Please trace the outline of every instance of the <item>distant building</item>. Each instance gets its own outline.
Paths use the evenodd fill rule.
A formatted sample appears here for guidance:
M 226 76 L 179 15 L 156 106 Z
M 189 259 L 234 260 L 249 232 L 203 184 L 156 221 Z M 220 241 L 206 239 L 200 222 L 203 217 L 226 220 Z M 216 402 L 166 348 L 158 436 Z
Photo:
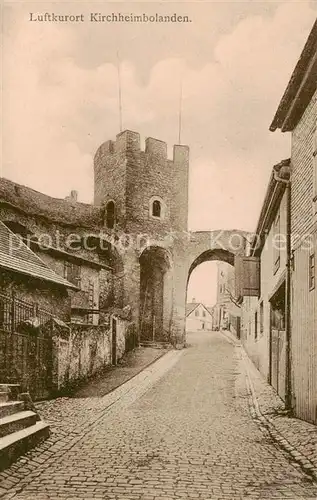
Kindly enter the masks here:
M 217 301 L 214 307 L 214 324 L 217 329 L 227 329 L 231 331 L 239 337 L 240 327 L 240 306 L 237 302 L 235 295 L 235 271 L 233 266 L 224 262 L 217 262 Z
M 211 331 L 213 328 L 213 307 L 208 307 L 201 303 L 197 303 L 194 298 L 191 303 L 186 303 L 186 332 L 195 331 L 200 331 L 207 330 Z

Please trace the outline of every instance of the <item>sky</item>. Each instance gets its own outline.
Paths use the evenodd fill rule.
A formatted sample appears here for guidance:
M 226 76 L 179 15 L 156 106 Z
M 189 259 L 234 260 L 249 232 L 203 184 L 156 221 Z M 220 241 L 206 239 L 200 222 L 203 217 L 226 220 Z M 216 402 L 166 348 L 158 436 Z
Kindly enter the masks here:
M 317 15 L 317 1 L 275 1 L 159 2 L 48 2 L 4 1 L 2 8 L 3 67 L 2 175 L 50 195 L 63 198 L 73 189 L 79 190 L 79 201 L 91 202 L 93 198 L 93 156 L 99 145 L 119 132 L 117 64 L 119 60 L 122 86 L 123 128 L 138 131 L 143 141 L 148 135 L 166 141 L 170 151 L 178 139 L 178 120 L 180 85 L 182 79 L 182 125 L 181 142 L 190 146 L 189 227 L 194 230 L 223 229 L 237 228 L 254 231 L 272 166 L 290 154 L 290 137 L 286 134 L 269 132 L 269 127 L 281 97 Z M 192 22 L 175 24 L 91 23 L 88 18 L 90 12 L 108 14 L 112 12 L 187 15 Z M 189 295 L 209 304 L 215 299 L 215 263 L 209 263 L 194 270 L 189 287 Z M 30 12 L 34 15 L 46 13 L 85 15 L 86 21 L 81 23 L 30 22 Z

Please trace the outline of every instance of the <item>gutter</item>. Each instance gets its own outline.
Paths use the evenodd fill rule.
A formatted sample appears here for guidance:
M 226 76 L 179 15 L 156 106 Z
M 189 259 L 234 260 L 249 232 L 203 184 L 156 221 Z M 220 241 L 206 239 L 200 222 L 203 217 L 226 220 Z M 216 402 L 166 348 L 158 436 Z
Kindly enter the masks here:
M 285 185 L 286 199 L 286 267 L 285 290 L 285 347 L 286 351 L 285 362 L 285 405 L 287 410 L 292 411 L 292 391 L 291 368 L 291 183 L 290 178 L 286 179 L 279 176 L 281 169 L 274 168 L 273 172 L 274 178 L 278 183 L 282 183 Z

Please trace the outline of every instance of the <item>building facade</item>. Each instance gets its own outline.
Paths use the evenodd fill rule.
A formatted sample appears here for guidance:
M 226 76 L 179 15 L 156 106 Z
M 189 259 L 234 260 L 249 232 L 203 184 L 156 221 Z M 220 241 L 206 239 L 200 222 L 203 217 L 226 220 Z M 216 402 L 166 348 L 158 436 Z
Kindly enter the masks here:
M 235 267 L 224 262 L 217 262 L 217 299 L 214 308 L 214 324 L 217 329 L 227 329 L 239 337 L 240 335 L 240 306 L 235 295 Z
M 213 307 L 208 307 L 201 303 L 197 303 L 193 298 L 192 302 L 186 304 L 186 332 L 209 331 L 213 330 Z
M 317 292 L 315 284 L 315 271 L 317 228 L 317 141 L 316 137 L 317 105 L 316 79 L 317 69 L 317 21 L 315 23 L 283 96 L 271 125 L 271 131 L 279 129 L 283 132 L 291 132 L 291 207 L 290 219 L 292 238 L 292 272 L 290 343 L 291 368 L 290 381 L 290 389 L 292 400 L 292 405 L 297 416 L 312 422 L 317 422 Z
M 260 285 L 253 297 L 244 297 L 242 305 L 242 332 L 243 342 L 252 360 L 296 416 L 313 423 L 317 423 L 317 292 L 315 284 L 315 268 L 317 233 L 317 102 L 316 80 L 317 68 L 317 21 L 314 25 L 277 110 L 270 129 L 291 133 L 291 157 L 274 166 L 264 201 L 254 239 L 251 245 L 250 258 L 259 260 L 261 272 L 258 277 Z
M 251 244 L 250 253 L 251 258 L 259 259 L 260 264 L 259 291 L 257 296 L 244 297 L 241 310 L 241 339 L 251 359 L 259 370 L 277 391 L 281 398 L 285 400 L 286 388 L 286 337 L 285 322 L 286 300 L 287 260 L 287 200 L 286 183 L 278 180 L 282 172 L 282 180 L 288 182 L 290 174 L 290 160 L 285 160 L 273 168 L 269 183 L 253 240 Z

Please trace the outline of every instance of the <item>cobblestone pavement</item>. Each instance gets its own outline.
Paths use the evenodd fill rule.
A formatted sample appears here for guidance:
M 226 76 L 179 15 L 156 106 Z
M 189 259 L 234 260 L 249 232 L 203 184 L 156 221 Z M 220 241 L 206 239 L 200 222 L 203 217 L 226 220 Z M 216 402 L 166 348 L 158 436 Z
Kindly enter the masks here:
M 255 418 L 260 418 L 264 424 L 269 430 L 274 439 L 276 439 L 302 466 L 305 469 L 317 479 L 317 426 L 299 419 L 288 416 L 283 403 L 272 386 L 268 384 L 249 358 L 242 347 L 241 354 L 243 357 L 250 381 L 252 394 L 254 400 Z M 223 332 L 236 346 L 241 347 L 240 342 L 227 332 Z
M 198 334 L 189 339 L 189 348 L 182 351 L 171 351 L 138 376 L 103 398 L 88 398 L 68 401 L 67 411 L 73 411 L 73 421 L 70 431 L 57 440 L 58 432 L 54 431 L 55 446 L 47 442 L 9 469 L 5 482 L 11 481 L 12 486 L 4 497 L 19 500 L 87 499 L 148 500 L 202 499 L 206 500 L 229 499 L 316 499 L 317 486 L 288 455 L 272 441 L 264 426 L 251 418 L 250 407 L 251 401 L 240 351 L 221 334 L 215 333 Z

